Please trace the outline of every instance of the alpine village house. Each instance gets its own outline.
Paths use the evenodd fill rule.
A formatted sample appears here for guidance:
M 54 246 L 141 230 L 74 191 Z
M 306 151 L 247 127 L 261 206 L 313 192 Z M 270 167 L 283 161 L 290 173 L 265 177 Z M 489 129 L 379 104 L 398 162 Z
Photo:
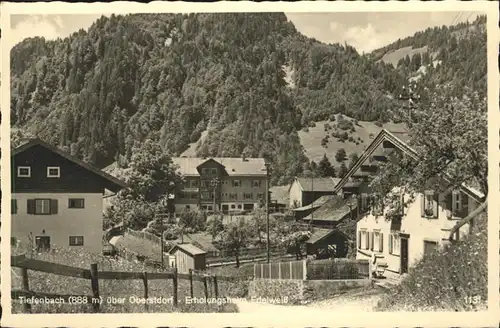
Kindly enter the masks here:
M 346 198 L 356 198 L 358 203 L 358 217 L 356 229 L 358 259 L 372 259 L 378 264 L 386 267 L 386 270 L 401 274 L 407 273 L 409 268 L 424 256 L 435 249 L 442 246 L 448 239 L 451 230 L 461 218 L 465 217 L 480 205 L 484 197 L 482 193 L 467 186 L 463 185 L 457 190 L 452 190 L 448 187 L 446 192 L 437 193 L 430 187 L 423 188 L 423 192 L 418 194 L 412 199 L 407 195 L 400 193 L 400 202 L 406 202 L 406 206 L 401 206 L 401 212 L 398 218 L 387 218 L 383 215 L 388 211 L 376 197 L 370 193 L 369 182 L 378 169 L 377 162 L 386 160 L 389 153 L 396 150 L 401 151 L 417 160 L 417 153 L 393 133 L 383 129 L 365 151 L 359 159 L 337 185 L 334 191 Z M 454 239 L 458 239 L 469 232 L 473 222 L 461 227 L 455 235 Z M 399 192 L 395 185 L 393 191 Z
M 267 170 L 264 158 L 210 158 L 188 157 L 177 157 L 172 159 L 174 164 L 178 166 L 178 172 L 184 179 L 184 184 L 175 202 L 175 212 L 180 213 L 187 210 L 201 210 L 209 212 L 220 211 L 224 214 L 240 214 L 252 211 L 256 208 L 265 206 L 268 187 Z
M 125 187 L 125 183 L 47 143 L 38 139 L 33 139 L 13 150 L 11 156 L 11 168 L 12 179 L 11 190 L 12 236 L 19 241 L 40 249 L 49 249 L 54 246 L 59 247 L 81 248 L 93 253 L 101 253 L 103 248 L 103 197 L 106 189 L 115 193 Z

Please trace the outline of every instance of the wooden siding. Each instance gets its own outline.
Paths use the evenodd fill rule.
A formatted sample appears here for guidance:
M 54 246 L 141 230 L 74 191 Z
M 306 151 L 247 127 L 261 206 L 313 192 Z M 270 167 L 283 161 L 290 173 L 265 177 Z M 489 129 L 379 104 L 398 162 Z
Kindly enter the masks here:
M 45 192 L 76 193 L 103 193 L 105 188 L 110 182 L 98 175 L 39 145 L 35 145 L 29 149 L 13 157 L 11 161 L 12 180 L 11 193 Z M 31 166 L 31 177 L 21 178 L 17 176 L 17 166 Z M 54 166 L 60 167 L 60 177 L 56 178 L 47 178 L 47 167 Z
M 194 255 L 189 254 L 183 250 L 178 248 L 174 252 L 173 254 L 176 258 L 176 265 L 179 273 L 189 273 L 190 269 L 198 270 L 202 270 L 206 268 L 206 263 L 205 254 L 201 254 L 193 256 Z

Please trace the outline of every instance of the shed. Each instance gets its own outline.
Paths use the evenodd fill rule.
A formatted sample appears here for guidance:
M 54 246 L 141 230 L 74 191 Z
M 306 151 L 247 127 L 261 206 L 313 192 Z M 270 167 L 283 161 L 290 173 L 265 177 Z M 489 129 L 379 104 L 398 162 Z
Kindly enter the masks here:
M 189 269 L 198 270 L 202 270 L 206 268 L 206 256 L 207 252 L 191 244 L 177 244 L 168 252 L 175 257 L 175 265 L 179 273 L 189 273 Z

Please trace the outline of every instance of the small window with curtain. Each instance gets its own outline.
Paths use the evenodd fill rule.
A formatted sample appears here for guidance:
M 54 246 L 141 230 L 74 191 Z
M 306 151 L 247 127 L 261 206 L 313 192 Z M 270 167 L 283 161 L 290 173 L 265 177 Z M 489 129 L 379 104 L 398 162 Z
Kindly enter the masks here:
M 422 199 L 421 206 L 422 217 L 424 217 L 430 219 L 437 219 L 438 217 L 438 201 L 439 195 L 437 192 L 430 190 L 424 192 Z
M 70 198 L 68 202 L 68 207 L 72 209 L 82 209 L 86 206 L 85 205 L 84 199 L 80 198 Z

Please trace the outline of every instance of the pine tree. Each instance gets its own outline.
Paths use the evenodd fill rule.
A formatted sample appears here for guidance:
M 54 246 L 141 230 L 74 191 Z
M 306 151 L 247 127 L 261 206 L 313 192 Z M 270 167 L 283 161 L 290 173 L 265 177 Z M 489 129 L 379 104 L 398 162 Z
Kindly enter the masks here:
M 346 162 L 342 162 L 339 169 L 338 177 L 343 178 L 348 171 L 348 169 L 345 163 Z
M 319 172 L 322 177 L 335 177 L 335 171 L 326 154 L 325 153 L 322 159 L 319 163 L 318 168 Z

